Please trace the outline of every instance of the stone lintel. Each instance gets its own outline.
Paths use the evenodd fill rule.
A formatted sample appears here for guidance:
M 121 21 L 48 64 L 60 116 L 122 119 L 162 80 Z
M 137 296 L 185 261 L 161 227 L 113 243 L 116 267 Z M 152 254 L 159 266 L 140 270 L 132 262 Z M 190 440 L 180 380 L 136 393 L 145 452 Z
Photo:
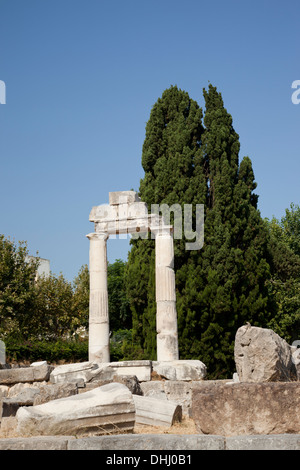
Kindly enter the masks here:
M 112 205 L 126 204 L 127 203 L 140 202 L 141 200 L 138 195 L 137 192 L 133 191 L 118 191 L 116 192 L 109 192 L 109 204 Z

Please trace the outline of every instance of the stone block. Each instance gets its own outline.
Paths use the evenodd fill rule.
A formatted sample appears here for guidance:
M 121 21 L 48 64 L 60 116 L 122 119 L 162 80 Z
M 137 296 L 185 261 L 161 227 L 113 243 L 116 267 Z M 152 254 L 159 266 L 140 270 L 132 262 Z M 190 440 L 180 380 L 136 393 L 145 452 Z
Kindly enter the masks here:
M 135 406 L 131 393 L 125 385 L 117 383 L 102 386 L 82 394 L 75 395 L 70 397 L 57 399 L 43 404 L 30 407 L 23 407 L 18 410 L 16 415 L 17 421 L 17 431 L 20 436 L 49 435 L 69 435 L 80 436 L 91 433 L 98 435 L 114 432 L 132 432 L 135 421 Z
M 162 377 L 169 380 L 178 381 L 188 381 L 203 380 L 206 375 L 207 370 L 205 364 L 198 360 L 177 360 L 175 361 L 153 361 L 152 364 L 153 371 Z
M 58 366 L 54 368 L 50 375 L 50 379 L 51 383 L 70 383 L 83 380 L 86 382 L 90 381 L 92 379 L 99 367 L 95 362 L 91 361 L 85 361 L 87 362 L 78 363 L 66 364 Z
M 13 397 L 3 398 L 3 417 L 15 416 L 20 406 L 33 406 L 35 397 L 40 393 L 39 388 L 28 387 L 22 391 L 17 394 Z
M 0 400 L 2 397 L 6 397 L 8 395 L 9 387 L 8 385 L 0 385 Z
M 37 361 L 32 363 L 31 362 L 30 366 L 35 367 L 45 365 L 47 365 L 47 361 Z
M 291 377 L 292 363 L 291 348 L 288 343 L 273 331 L 265 328 L 253 327 L 249 325 L 244 325 L 237 330 L 235 339 L 234 356 L 237 372 L 240 382 L 258 382 L 281 381 L 288 381 Z
M 152 362 L 148 360 L 144 360 L 138 361 L 129 361 L 111 362 L 108 367 L 113 370 L 117 375 L 131 375 L 129 376 L 135 375 L 140 382 L 147 381 L 151 380 Z
M 153 397 L 157 398 L 161 400 L 170 400 L 175 402 L 182 407 L 182 412 L 183 416 L 189 417 L 190 415 L 192 394 L 191 392 L 193 384 L 192 382 L 183 381 L 163 380 L 153 380 L 150 382 L 144 382 L 140 384 L 143 395 L 147 397 Z
M 156 426 L 165 426 L 170 427 L 176 422 L 181 422 L 182 418 L 182 410 L 181 406 L 177 403 L 172 401 L 161 400 L 155 397 L 149 397 L 134 395 L 133 397 L 135 405 L 136 413 L 136 423 L 141 424 Z
M 128 435 L 88 437 L 71 440 L 69 443 L 69 450 L 107 450 L 111 451 L 118 450 L 154 450 L 169 451 L 202 450 L 225 450 L 225 439 L 221 436 L 214 436 L 179 434 L 133 434 Z M 159 463 L 154 455 L 152 465 Z M 150 454 L 148 464 L 151 464 Z M 191 463 L 186 460 L 187 465 Z M 145 459 L 148 457 L 145 455 Z
M 15 451 L 23 450 L 27 451 L 36 450 L 68 450 L 69 443 L 75 438 L 71 436 L 42 436 L 36 437 L 26 438 L 20 437 L 0 439 L 0 450 L 17 450 Z
M 298 381 L 300 381 L 300 348 L 297 348 L 292 354 L 292 361 L 294 365 L 295 369 L 296 376 Z
M 47 381 L 53 368 L 54 367 L 47 365 L 33 366 L 25 367 L 9 369 L 4 369 L 0 370 L 0 384 L 9 385 L 24 382 Z
M 122 383 L 130 390 L 132 394 L 139 395 L 143 395 L 140 384 L 136 376 L 126 375 L 122 376 L 122 375 L 113 374 L 115 375 L 110 376 L 105 379 L 94 379 L 90 382 L 85 384 L 84 388 L 78 389 L 78 393 L 84 393 L 87 391 L 112 382 L 116 383 Z
M 300 382 L 240 383 L 214 383 L 210 384 L 205 382 L 193 383 L 192 394 L 191 416 L 195 422 L 198 432 L 228 436 L 236 435 L 300 433 Z
M 137 192 L 133 191 L 118 191 L 116 192 L 109 192 L 109 204 L 112 205 L 127 204 L 141 201 L 139 197 Z
M 118 208 L 115 206 L 111 206 L 107 204 L 101 204 L 103 205 L 93 206 L 89 215 L 89 221 L 92 222 L 104 221 L 113 220 L 117 218 L 118 216 Z
M 226 438 L 226 450 L 293 450 L 300 450 L 300 434 L 280 434 L 278 435 L 268 435 L 234 436 Z
M 54 400 L 75 395 L 78 393 L 78 383 L 59 383 L 55 384 L 49 384 L 39 387 L 39 393 L 35 394 L 33 400 L 33 405 L 39 405 Z

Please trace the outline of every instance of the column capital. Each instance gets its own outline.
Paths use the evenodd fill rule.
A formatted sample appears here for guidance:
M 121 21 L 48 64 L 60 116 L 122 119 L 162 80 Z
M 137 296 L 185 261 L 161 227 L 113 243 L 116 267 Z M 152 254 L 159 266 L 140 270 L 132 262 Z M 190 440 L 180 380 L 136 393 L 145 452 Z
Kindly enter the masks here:
M 86 237 L 90 240 L 102 240 L 106 241 L 109 237 L 109 235 L 105 232 L 94 232 L 86 235 Z

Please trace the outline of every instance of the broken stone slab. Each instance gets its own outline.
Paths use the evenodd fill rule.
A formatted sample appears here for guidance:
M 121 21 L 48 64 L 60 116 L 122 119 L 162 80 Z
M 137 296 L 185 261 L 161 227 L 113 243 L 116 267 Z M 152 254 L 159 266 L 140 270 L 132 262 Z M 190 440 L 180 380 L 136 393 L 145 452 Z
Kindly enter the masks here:
M 5 385 L 0 385 L 0 399 L 8 396 L 9 386 Z
M 12 385 L 18 383 L 41 381 L 47 381 L 54 366 L 47 365 L 33 366 L 25 367 L 8 369 L 4 369 L 0 370 L 0 384 L 7 385 Z
M 43 365 L 46 365 L 47 363 L 47 361 L 37 361 L 32 363 L 31 362 L 30 366 L 34 366 L 35 367 Z
M 288 434 L 280 434 L 276 435 L 258 435 L 236 436 L 231 436 L 226 439 L 226 450 L 243 450 L 247 451 L 252 450 L 300 450 L 300 435 Z
M 10 386 L 8 391 L 7 396 L 8 397 L 10 398 L 15 396 L 22 392 L 26 389 L 30 388 L 34 388 L 36 389 L 43 386 L 44 385 L 45 385 L 49 382 L 43 381 L 42 382 L 18 383 L 11 386 Z
M 196 425 L 197 431 L 206 434 L 217 434 L 225 436 L 261 434 L 282 434 L 287 433 L 300 434 L 300 382 L 236 383 L 229 385 L 225 383 L 207 383 L 203 382 L 193 383 L 191 415 Z
M 135 361 L 125 361 L 105 363 L 98 363 L 98 370 L 95 370 L 92 380 L 113 380 L 114 375 L 125 376 L 136 376 L 139 382 L 147 381 L 151 380 L 152 362 L 149 360 L 140 360 Z
M 64 365 L 58 366 L 51 372 L 50 379 L 51 383 L 74 382 L 82 380 L 86 383 L 93 381 L 112 381 L 115 375 L 126 376 L 136 376 L 139 381 L 144 381 L 151 380 L 151 375 L 152 365 L 151 361 L 144 360 L 142 361 L 125 361 L 105 363 L 97 363 L 94 361 L 89 361 L 81 363 L 66 364 Z
M 170 427 L 176 422 L 180 422 L 182 419 L 182 408 L 178 403 L 170 401 L 163 400 L 153 397 L 149 397 L 133 395 L 136 411 L 136 423 L 154 426 L 166 426 Z
M 287 381 L 291 380 L 292 362 L 291 348 L 286 341 L 276 334 L 273 330 L 259 327 L 253 327 L 250 325 L 244 325 L 237 330 L 235 339 L 234 354 L 236 369 L 240 382 L 258 382 L 281 381 Z
M 78 363 L 66 364 L 58 366 L 54 368 L 50 375 L 50 379 L 51 383 L 70 383 L 83 380 L 85 382 L 89 382 L 93 378 L 96 371 L 98 371 L 99 367 L 97 364 L 92 361 L 85 361 L 87 362 Z
M 144 360 L 138 361 L 130 361 L 110 362 L 109 367 L 114 369 L 117 375 L 135 375 L 140 382 L 151 380 L 152 362 L 149 360 Z
M 85 393 L 55 400 L 37 406 L 19 408 L 16 415 L 17 421 L 17 431 L 20 436 L 49 435 L 70 435 L 79 436 L 91 433 L 95 435 L 106 434 L 112 432 L 133 432 L 135 420 L 135 407 L 132 394 L 125 385 L 117 383 L 112 383 L 94 389 Z
M 194 382 L 186 381 L 158 380 L 153 380 L 149 382 L 144 382 L 140 384 L 143 395 L 147 397 L 153 397 L 157 398 L 161 400 L 166 400 L 175 402 L 182 407 L 182 412 L 183 416 L 189 417 L 190 415 L 192 396 L 192 387 Z M 205 383 L 205 381 L 199 381 L 199 383 Z
M 78 389 L 78 393 L 84 393 L 89 390 L 93 390 L 92 389 L 112 382 L 116 383 L 121 383 L 125 385 L 129 389 L 132 394 L 141 395 L 143 394 L 140 384 L 136 376 L 124 375 L 125 376 L 115 374 L 113 377 L 106 380 L 93 380 L 90 382 L 85 384 L 84 388 L 82 388 Z
M 18 409 L 22 406 L 32 406 L 48 402 L 59 398 L 71 396 L 77 394 L 77 385 L 69 383 L 40 385 L 37 382 L 35 386 L 28 386 L 21 389 L 19 387 L 15 389 L 14 394 L 10 390 L 9 396 L 3 399 L 3 417 L 15 416 Z M 30 385 L 28 384 L 15 384 L 18 385 Z
M 0 450 L 14 450 L 18 451 L 23 450 L 59 450 L 68 450 L 69 445 L 72 440 L 75 439 L 73 436 L 38 436 L 36 437 L 27 438 L 25 437 L 3 438 L 0 439 Z
M 16 413 L 20 406 L 33 406 L 35 396 L 39 393 L 39 388 L 26 388 L 20 393 L 13 397 L 3 399 L 3 412 L 2 416 L 5 417 L 11 416 L 15 416 Z
M 300 348 L 297 348 L 292 354 L 292 361 L 294 365 L 296 374 L 297 380 L 300 381 Z
M 153 371 L 163 378 L 170 380 L 185 381 L 191 381 L 202 380 L 205 378 L 207 370 L 205 364 L 198 360 L 176 360 L 174 361 L 153 361 L 152 364 Z
M 49 384 L 43 385 L 38 388 L 39 392 L 34 395 L 33 406 L 38 405 L 45 403 L 49 401 L 55 400 L 76 395 L 78 392 L 78 388 L 77 383 L 59 383 L 57 384 Z

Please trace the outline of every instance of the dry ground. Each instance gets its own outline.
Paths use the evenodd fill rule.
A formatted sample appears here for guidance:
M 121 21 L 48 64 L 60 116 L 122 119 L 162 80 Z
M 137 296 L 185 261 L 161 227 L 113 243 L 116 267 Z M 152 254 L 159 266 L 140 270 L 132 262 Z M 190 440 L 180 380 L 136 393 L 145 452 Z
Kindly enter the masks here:
M 152 426 L 137 424 L 135 425 L 133 433 L 136 434 L 197 434 L 196 426 L 194 422 L 191 418 L 183 417 L 181 422 L 174 423 L 171 427 L 163 426 Z M 16 417 L 8 417 L 6 418 L 2 418 L 0 429 L 0 438 L 7 438 L 20 437 L 16 431 Z M 117 430 L 115 434 L 118 434 Z

